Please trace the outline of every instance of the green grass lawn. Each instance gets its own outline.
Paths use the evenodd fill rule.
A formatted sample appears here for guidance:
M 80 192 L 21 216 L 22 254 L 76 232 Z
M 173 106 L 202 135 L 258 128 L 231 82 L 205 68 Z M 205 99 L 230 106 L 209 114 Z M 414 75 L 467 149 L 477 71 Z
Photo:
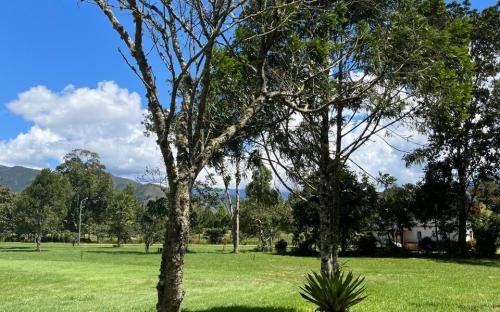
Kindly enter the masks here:
M 155 288 L 160 258 L 159 254 L 144 254 L 142 245 L 127 245 L 121 248 L 114 248 L 109 245 L 86 245 L 79 247 L 63 244 L 43 244 L 45 250 L 41 253 L 33 252 L 33 244 L 11 243 L 0 243 L 0 311 L 154 311 L 156 293 Z M 446 260 L 415 258 L 406 259 L 388 258 L 343 258 L 348 269 L 365 276 L 369 297 L 352 311 L 382 312 L 403 311 L 500 311 L 500 261 L 486 260 Z M 298 293 L 298 286 L 302 283 L 304 274 L 319 267 L 319 260 L 314 258 L 283 256 L 246 250 L 237 255 L 222 250 L 222 246 L 193 245 L 186 257 L 185 286 L 187 290 L 184 305 L 185 311 L 204 311 L 245 312 L 268 311 L 284 312 L 293 311 L 312 311 L 313 307 L 302 300 Z

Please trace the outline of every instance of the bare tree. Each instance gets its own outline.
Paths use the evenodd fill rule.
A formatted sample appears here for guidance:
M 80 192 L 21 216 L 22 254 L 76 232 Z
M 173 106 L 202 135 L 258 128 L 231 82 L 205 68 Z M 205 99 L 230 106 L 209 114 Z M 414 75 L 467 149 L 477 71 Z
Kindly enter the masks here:
M 168 183 L 168 221 L 157 288 L 158 294 L 157 311 L 181 311 L 181 305 L 185 292 L 182 288 L 184 257 L 188 240 L 190 197 L 192 187 L 199 173 L 216 151 L 237 135 L 242 135 L 245 127 L 272 98 L 286 93 L 276 90 L 268 91 L 267 54 L 301 1 L 198 0 L 88 0 L 100 8 L 124 43 L 133 61 L 119 48 L 119 53 L 144 85 L 151 122 L 150 127 L 156 136 L 164 161 Z M 214 75 L 217 53 L 222 50 L 227 51 L 244 67 L 248 83 L 242 91 L 245 96 L 236 103 L 238 115 L 221 121 L 215 118 L 219 112 L 230 109 L 214 105 L 214 84 L 219 83 Z M 239 59 L 237 50 L 233 45 L 236 28 L 245 23 L 249 25 L 244 40 L 253 50 L 249 59 Z M 164 85 L 160 84 L 157 75 L 168 82 Z M 133 21 L 121 22 L 119 18 L 131 18 Z

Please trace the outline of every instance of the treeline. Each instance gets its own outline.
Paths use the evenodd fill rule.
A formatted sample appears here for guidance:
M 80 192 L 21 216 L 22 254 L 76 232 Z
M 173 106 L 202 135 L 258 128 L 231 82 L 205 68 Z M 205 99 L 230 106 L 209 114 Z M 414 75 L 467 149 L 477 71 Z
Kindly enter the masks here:
M 19 195 L 0 185 L 0 238 L 4 240 L 21 241 L 35 241 L 37 251 L 41 250 L 41 241 L 63 242 L 79 244 L 81 240 L 85 242 L 112 242 L 118 247 L 125 242 L 143 242 L 147 253 L 152 244 L 163 242 L 169 206 L 167 198 L 163 197 L 143 203 L 136 200 L 131 183 L 121 192 L 113 191 L 110 176 L 100 162 L 98 154 L 83 150 L 75 150 L 66 156 L 63 163 L 54 170 L 44 169 L 28 188 Z M 420 249 L 426 252 L 438 251 L 452 253 L 456 250 L 459 206 L 456 182 L 443 176 L 439 168 L 428 166 L 423 180 L 416 184 L 397 186 L 395 177 L 382 173 L 377 178 L 357 174 L 345 168 L 342 172 L 341 187 L 340 253 L 363 256 L 401 253 L 403 245 L 403 232 L 419 225 L 433 229 L 431 237 L 422 237 L 419 242 Z M 272 172 L 260 163 L 253 171 L 250 183 L 246 187 L 246 199 L 240 200 L 239 239 L 257 245 L 258 250 L 275 250 L 280 253 L 289 252 L 304 255 L 317 255 L 320 243 L 320 221 L 318 195 L 306 186 L 285 200 L 272 185 Z M 225 197 L 223 192 L 208 183 L 197 183 L 192 194 L 190 220 L 190 243 L 228 244 L 231 240 L 229 234 L 233 228 L 231 202 L 235 198 Z M 500 184 L 494 180 L 478 184 L 470 220 L 475 239 L 469 241 L 468 252 L 484 256 L 492 256 L 500 246 Z M 383 191 L 377 191 L 377 184 L 382 187 Z
M 500 42 L 498 4 L 480 11 L 472 9 L 468 0 L 461 3 L 441 0 L 397 1 L 366 1 L 344 0 L 321 1 L 164 1 L 153 4 L 148 1 L 128 1 L 94 0 L 125 46 L 123 56 L 144 86 L 148 109 L 147 130 L 153 133 L 163 157 L 168 183 L 169 211 L 158 285 L 158 311 L 180 311 L 185 291 L 182 287 L 184 261 L 188 240 L 192 192 L 199 175 L 208 166 L 218 166 L 221 158 L 235 165 L 235 172 L 226 175 L 224 164 L 220 169 L 226 186 L 233 182 L 237 190 L 244 172 L 239 166 L 251 150 L 258 150 L 276 178 L 289 185 L 295 196 L 318 207 L 320 266 L 323 275 L 332 276 L 339 271 L 338 251 L 342 241 L 341 231 L 351 207 L 343 205 L 344 170 L 347 166 L 359 166 L 352 156 L 374 139 L 381 143 L 388 136 L 397 136 L 407 141 L 412 141 L 399 126 L 407 126 L 426 135 L 428 141 L 406 156 L 407 164 L 418 163 L 443 168 L 443 180 L 452 194 L 438 209 L 450 210 L 458 232 L 457 253 L 467 254 L 467 226 L 478 201 L 477 188 L 499 174 L 500 118 L 498 111 L 500 85 L 498 78 Z M 248 201 L 241 202 L 230 200 L 232 237 L 237 252 L 239 225 Z M 388 190 L 386 203 L 392 207 L 400 192 Z M 257 226 L 262 241 L 270 234 Z M 429 212 L 422 214 L 421 219 L 429 219 Z M 255 221 L 264 224 L 265 220 L 253 217 Z
M 112 177 L 105 169 L 97 154 L 86 150 L 74 150 L 66 155 L 62 163 L 53 171 L 49 169 L 43 169 L 30 185 L 21 194 L 15 194 L 2 186 L 0 203 L 1 207 L 0 235 L 3 239 L 18 240 L 35 240 L 37 250 L 41 250 L 41 240 L 60 241 L 79 243 L 81 239 L 88 241 L 90 236 L 94 236 L 98 242 L 111 235 L 115 235 L 118 245 L 126 239 L 136 225 L 142 205 L 135 198 L 132 185 L 127 186 L 123 191 L 119 192 L 114 191 Z

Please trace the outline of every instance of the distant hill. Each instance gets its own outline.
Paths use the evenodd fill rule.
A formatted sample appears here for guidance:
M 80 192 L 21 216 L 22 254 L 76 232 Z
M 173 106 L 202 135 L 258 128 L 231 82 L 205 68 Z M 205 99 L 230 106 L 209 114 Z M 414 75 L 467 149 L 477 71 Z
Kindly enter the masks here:
M 113 183 L 114 189 L 118 191 L 122 191 L 128 184 L 132 184 L 134 187 L 134 192 L 137 199 L 141 202 L 146 202 L 152 199 L 156 199 L 165 196 L 164 193 L 158 185 L 152 184 L 142 184 L 132 180 L 120 177 L 112 176 Z
M 30 185 L 33 180 L 38 175 L 40 171 L 35 169 L 19 166 L 9 167 L 0 165 L 0 184 L 5 186 L 15 192 L 22 192 L 26 187 Z M 142 202 L 146 202 L 151 199 L 156 199 L 165 196 L 163 192 L 158 185 L 150 184 L 142 184 L 132 180 L 116 176 L 112 176 L 113 184 L 115 190 L 120 191 L 124 189 L 128 184 L 132 184 L 135 189 L 135 194 L 137 199 Z M 286 191 L 280 191 L 281 195 L 285 200 L 289 198 L 289 193 Z M 242 199 L 246 198 L 245 188 L 241 188 L 240 191 L 240 195 Z M 229 189 L 230 196 L 234 198 L 236 194 L 235 189 Z
M 8 167 L 0 165 L 0 184 L 4 185 L 14 192 L 21 192 L 28 186 L 29 186 L 34 179 L 39 173 L 39 170 L 18 166 L 12 167 Z
M 22 192 L 25 188 L 31 184 L 35 177 L 39 174 L 39 170 L 19 166 L 9 167 L 0 165 L 0 184 L 5 186 L 15 192 Z M 120 191 L 124 189 L 128 184 L 132 184 L 135 189 L 135 194 L 137 199 L 142 202 L 146 202 L 151 199 L 156 199 L 165 196 L 159 186 L 152 184 L 142 184 L 132 180 L 120 177 L 112 176 L 113 184 L 115 190 Z

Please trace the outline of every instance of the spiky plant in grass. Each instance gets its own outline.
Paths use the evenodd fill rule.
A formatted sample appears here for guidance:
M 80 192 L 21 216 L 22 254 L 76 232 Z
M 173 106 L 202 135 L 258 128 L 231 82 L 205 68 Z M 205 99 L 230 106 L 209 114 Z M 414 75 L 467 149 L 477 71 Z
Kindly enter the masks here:
M 300 296 L 318 306 L 316 311 L 323 312 L 347 312 L 353 306 L 361 302 L 367 297 L 363 295 L 366 289 L 363 283 L 365 278 L 359 276 L 354 279 L 352 272 L 344 273 L 340 272 L 330 275 L 320 274 L 313 272 L 306 276 L 306 282 L 304 286 L 300 288 Z

